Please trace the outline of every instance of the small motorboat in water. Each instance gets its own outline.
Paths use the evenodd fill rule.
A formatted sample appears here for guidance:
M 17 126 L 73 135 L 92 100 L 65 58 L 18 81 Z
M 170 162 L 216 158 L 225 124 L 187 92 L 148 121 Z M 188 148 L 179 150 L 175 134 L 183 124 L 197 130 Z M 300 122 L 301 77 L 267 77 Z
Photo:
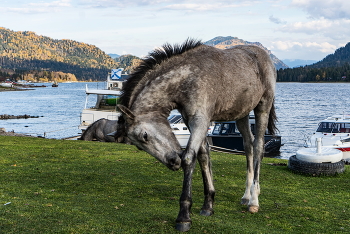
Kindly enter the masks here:
M 211 145 L 213 150 L 215 150 L 227 152 L 231 152 L 244 153 L 243 137 L 238 130 L 236 125 L 236 121 L 228 121 L 226 122 L 216 122 L 212 133 L 207 136 L 209 144 Z M 272 135 L 267 132 L 264 137 L 265 143 L 265 154 L 269 154 L 274 155 L 280 153 L 281 141 L 281 136 L 277 135 Z M 252 114 L 249 119 L 252 131 L 254 135 L 255 129 L 255 119 Z
M 13 86 L 13 84 L 9 82 L 1 82 L 0 85 L 1 87 L 12 88 Z
M 54 82 L 52 85 L 52 87 L 58 87 L 58 83 L 59 82 L 55 81 Z

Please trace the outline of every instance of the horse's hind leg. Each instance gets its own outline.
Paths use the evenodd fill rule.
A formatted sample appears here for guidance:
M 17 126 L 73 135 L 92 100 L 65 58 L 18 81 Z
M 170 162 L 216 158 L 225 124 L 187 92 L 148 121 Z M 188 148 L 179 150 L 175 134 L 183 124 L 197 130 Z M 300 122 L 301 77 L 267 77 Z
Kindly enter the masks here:
M 251 131 L 250 125 L 249 122 L 249 115 L 247 115 L 247 116 L 241 119 L 236 121 L 237 127 L 241 134 L 242 134 L 247 164 L 247 169 L 245 193 L 241 199 L 241 204 L 246 205 L 248 205 L 249 201 L 251 197 L 251 188 L 253 181 L 254 176 L 253 157 L 253 145 L 254 137 Z
M 265 101 L 261 101 L 259 105 L 254 109 L 256 126 L 255 136 L 253 148 L 253 157 L 254 173 L 254 177 L 253 182 L 251 188 L 251 197 L 249 201 L 248 206 L 249 212 L 254 213 L 258 212 L 259 206 L 258 195 L 259 197 L 260 191 L 259 179 L 260 171 L 260 165 L 263 157 L 264 149 L 264 137 L 266 129 L 267 129 L 269 114 L 266 110 L 270 110 L 271 106 Z
M 208 216 L 212 215 L 214 212 L 213 207 L 215 192 L 213 181 L 212 169 L 209 152 L 209 146 L 206 141 L 204 141 L 200 149 L 197 158 L 198 156 L 198 161 L 200 165 L 201 169 L 204 187 L 204 203 L 200 213 L 201 215 Z

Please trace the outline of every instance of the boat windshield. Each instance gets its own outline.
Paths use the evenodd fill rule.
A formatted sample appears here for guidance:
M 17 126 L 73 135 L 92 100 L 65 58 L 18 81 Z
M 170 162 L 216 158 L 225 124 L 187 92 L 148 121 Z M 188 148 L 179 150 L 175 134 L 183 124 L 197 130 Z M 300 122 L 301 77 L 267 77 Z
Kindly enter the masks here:
M 216 123 L 212 132 L 213 135 L 221 135 L 236 134 L 235 129 L 235 123 Z
M 350 123 L 344 123 L 326 122 L 321 122 L 316 132 L 333 133 L 350 133 Z
M 91 108 L 95 109 L 110 110 L 114 110 L 116 109 L 116 105 L 118 102 L 119 97 L 112 95 L 104 95 L 98 94 L 97 97 L 97 99 L 94 106 L 90 107 Z M 88 95 L 86 100 L 85 107 L 92 102 L 92 99 L 88 99 L 89 95 Z
M 184 122 L 181 115 L 171 115 L 168 117 L 168 121 L 172 124 L 175 124 L 184 123 Z

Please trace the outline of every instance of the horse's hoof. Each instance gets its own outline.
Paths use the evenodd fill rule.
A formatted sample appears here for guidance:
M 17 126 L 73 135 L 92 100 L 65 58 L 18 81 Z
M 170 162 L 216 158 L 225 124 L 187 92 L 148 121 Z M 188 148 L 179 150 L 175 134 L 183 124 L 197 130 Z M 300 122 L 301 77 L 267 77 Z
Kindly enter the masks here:
M 241 204 L 244 205 L 248 205 L 249 201 L 249 199 L 246 199 L 242 198 L 241 200 Z
M 249 207 L 248 209 L 250 213 L 257 213 L 259 209 L 259 206 L 249 206 Z
M 205 216 L 210 216 L 214 214 L 214 211 L 212 210 L 201 210 L 200 213 L 200 215 Z
M 190 230 L 191 226 L 191 222 L 183 222 L 179 223 L 176 223 L 176 229 L 181 232 L 185 232 Z

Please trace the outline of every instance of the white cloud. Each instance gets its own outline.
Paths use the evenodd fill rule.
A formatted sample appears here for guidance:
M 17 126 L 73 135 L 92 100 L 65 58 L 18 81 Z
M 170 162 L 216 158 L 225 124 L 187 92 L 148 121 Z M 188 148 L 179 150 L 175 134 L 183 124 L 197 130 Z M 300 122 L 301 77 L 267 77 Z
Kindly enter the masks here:
M 23 14 L 31 14 L 44 13 L 48 12 L 47 9 L 39 8 L 34 8 L 36 9 L 30 8 L 0 8 L 0 11 L 3 12 L 9 12 Z
M 284 41 L 275 41 L 277 42 L 272 42 L 273 46 L 272 49 L 276 49 L 284 51 L 287 51 L 293 48 L 297 47 L 301 48 L 303 46 L 302 43 L 298 42 Z
M 58 1 L 46 2 L 32 3 L 24 4 L 23 6 L 15 7 L 1 7 L 0 10 L 2 12 L 10 12 L 24 14 L 33 14 L 50 13 L 60 11 L 61 8 L 71 7 L 71 3 L 70 5 L 71 0 L 60 0 Z
M 232 5 L 214 4 L 197 4 L 193 3 L 191 4 L 185 3 L 187 4 L 176 4 L 168 5 L 162 8 L 164 10 L 172 10 L 191 11 L 211 11 L 220 9 L 225 8 L 237 7 L 237 5 Z
M 93 8 L 101 8 L 120 7 L 139 6 L 145 6 L 150 5 L 161 4 L 167 2 L 171 2 L 168 0 L 78 0 L 78 4 Z
M 47 2 L 31 3 L 27 4 L 30 6 L 39 7 L 69 7 L 71 6 L 70 2 L 72 1 L 68 0 L 61 0 L 59 1 Z
M 234 1 L 230 0 L 218 0 L 214 2 L 210 0 L 176 0 L 178 1 L 172 0 L 117 0 L 119 1 L 113 0 L 79 0 L 79 4 L 84 5 L 88 7 L 95 8 L 120 7 L 125 8 L 125 7 L 140 6 L 153 6 L 158 8 L 158 10 L 170 10 L 201 11 L 215 10 L 219 9 L 243 6 L 250 6 L 257 2 L 256 1 L 244 0 L 238 0 Z M 233 1 L 236 4 L 232 4 Z
M 312 34 L 324 31 L 329 29 L 335 24 L 334 22 L 327 19 L 319 19 L 321 20 L 317 20 L 305 22 L 297 22 L 285 25 L 279 28 L 278 30 L 284 32 L 301 33 Z
M 272 48 L 270 49 L 288 52 L 289 51 L 307 50 L 308 51 L 317 51 L 328 54 L 333 53 L 337 48 L 338 47 L 327 42 L 321 42 L 321 43 L 306 41 L 306 42 L 286 41 L 275 41 L 277 42 L 272 42 Z
M 302 9 L 308 13 L 311 17 L 316 18 L 320 18 L 322 17 L 328 19 L 350 19 L 350 1 L 346 0 L 293 0 L 291 5 Z
M 285 21 L 284 21 L 278 18 L 273 16 L 272 14 L 269 18 L 270 21 L 276 24 L 284 24 L 287 22 Z
M 349 40 L 350 36 L 350 19 L 328 20 L 330 19 L 320 18 L 322 19 L 305 22 L 297 22 L 285 25 L 275 30 L 288 33 L 301 33 L 311 35 L 321 35 L 324 37 L 330 38 L 334 40 Z

